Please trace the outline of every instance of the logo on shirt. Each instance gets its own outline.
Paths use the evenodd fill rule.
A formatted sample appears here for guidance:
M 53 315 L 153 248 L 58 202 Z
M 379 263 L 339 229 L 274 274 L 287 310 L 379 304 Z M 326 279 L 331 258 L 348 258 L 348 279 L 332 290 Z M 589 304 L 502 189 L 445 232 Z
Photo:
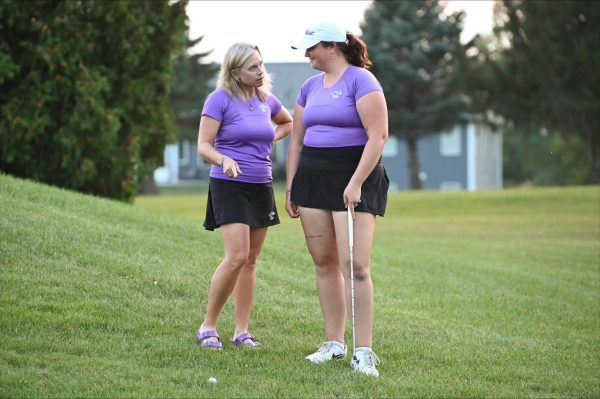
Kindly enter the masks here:
M 275 219 L 275 213 L 276 212 L 272 211 L 268 214 L 270 221 L 271 219 L 271 221 Z
M 333 98 L 331 99 L 337 99 L 344 93 L 340 90 L 337 90 L 331 93 L 330 92 L 330 96 Z
M 306 35 L 312 36 L 314 33 L 315 32 L 307 29 L 305 32 L 305 36 Z
M 262 104 L 259 104 L 258 108 L 264 113 L 265 111 L 266 113 L 268 109 L 267 105 L 260 103 Z

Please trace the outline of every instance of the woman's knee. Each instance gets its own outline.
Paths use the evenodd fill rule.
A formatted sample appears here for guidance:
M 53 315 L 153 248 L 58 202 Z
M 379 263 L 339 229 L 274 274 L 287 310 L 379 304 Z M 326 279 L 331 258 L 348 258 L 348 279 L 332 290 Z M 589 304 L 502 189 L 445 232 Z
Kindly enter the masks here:
M 330 268 L 332 265 L 336 266 L 338 261 L 336 254 L 322 253 L 314 254 L 316 253 L 311 253 L 313 261 L 317 269 L 317 270 Z
M 315 266 L 315 270 L 317 278 L 329 276 L 340 273 L 340 270 L 337 257 L 335 256 L 329 256 L 321 255 L 323 256 L 313 257 L 313 261 Z
M 246 261 L 243 265 L 243 269 L 247 271 L 255 271 L 257 266 L 257 256 L 249 256 L 246 260 Z
M 251 267 L 255 267 L 258 260 L 259 254 L 260 254 L 260 250 L 250 250 L 246 258 L 246 265 L 250 266 Z
M 353 261 L 353 276 L 356 282 L 357 281 L 365 281 L 369 279 L 370 279 L 370 267 L 368 262 Z M 348 262 L 348 271 L 350 267 L 351 266 L 349 260 Z
M 231 267 L 235 269 L 239 269 L 247 263 L 249 255 L 249 251 L 242 249 L 237 249 L 230 252 L 226 254 L 226 261 Z

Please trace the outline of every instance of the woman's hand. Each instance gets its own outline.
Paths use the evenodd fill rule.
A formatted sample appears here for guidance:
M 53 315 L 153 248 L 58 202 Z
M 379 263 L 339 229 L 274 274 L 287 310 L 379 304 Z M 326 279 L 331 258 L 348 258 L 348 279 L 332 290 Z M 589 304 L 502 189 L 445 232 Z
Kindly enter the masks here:
M 343 196 L 344 203 L 346 207 L 350 207 L 352 212 L 353 220 L 355 216 L 354 213 L 354 209 L 361 201 L 360 196 L 361 198 L 361 185 L 353 184 L 355 183 L 350 182 L 344 191 Z
M 223 171 L 223 173 L 227 176 L 231 178 L 235 178 L 240 175 L 242 174 L 242 172 L 239 166 L 235 160 L 229 157 L 224 157 L 224 158 L 221 164 Z
M 300 215 L 296 204 L 292 202 L 290 197 L 291 195 L 291 191 L 287 189 L 286 194 L 286 200 L 285 207 L 288 214 L 291 218 L 298 218 Z

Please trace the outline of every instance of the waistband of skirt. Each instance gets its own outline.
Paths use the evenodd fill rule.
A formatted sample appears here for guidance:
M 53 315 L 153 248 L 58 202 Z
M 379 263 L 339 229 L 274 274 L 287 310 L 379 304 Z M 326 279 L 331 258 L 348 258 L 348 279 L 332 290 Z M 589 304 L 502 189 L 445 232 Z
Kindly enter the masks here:
M 314 147 L 304 146 L 301 152 L 300 162 L 299 167 L 335 172 L 344 172 L 353 173 L 361 159 L 364 148 L 364 146 L 338 147 Z M 380 157 L 379 163 L 383 162 Z
M 223 179 L 218 177 L 214 177 L 210 176 L 209 179 L 209 183 L 214 186 L 229 187 L 246 188 L 269 187 L 273 186 L 272 182 L 266 183 L 259 183 L 247 182 L 238 180 L 230 179 Z

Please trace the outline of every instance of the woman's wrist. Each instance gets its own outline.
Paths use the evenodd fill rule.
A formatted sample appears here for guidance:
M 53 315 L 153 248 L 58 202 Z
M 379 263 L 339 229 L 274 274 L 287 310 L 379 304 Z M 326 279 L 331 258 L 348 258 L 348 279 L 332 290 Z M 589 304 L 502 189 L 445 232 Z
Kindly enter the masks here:
M 223 167 L 223 165 L 225 160 L 230 158 L 229 156 L 223 155 L 220 160 L 220 163 L 219 164 L 222 169 Z

